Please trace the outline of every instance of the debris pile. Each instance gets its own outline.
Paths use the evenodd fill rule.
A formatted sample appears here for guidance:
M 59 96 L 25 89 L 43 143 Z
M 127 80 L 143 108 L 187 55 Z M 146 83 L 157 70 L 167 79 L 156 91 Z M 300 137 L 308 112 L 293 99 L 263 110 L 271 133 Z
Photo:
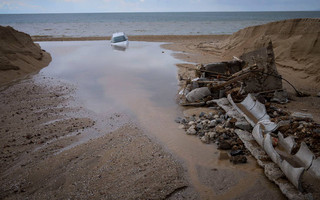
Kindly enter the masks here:
M 313 184 L 314 180 L 320 180 L 320 125 L 314 122 L 311 115 L 307 113 L 290 113 L 276 107 L 277 103 L 284 104 L 288 102 L 288 94 L 282 87 L 282 78 L 277 72 L 271 41 L 268 46 L 245 54 L 231 61 L 198 66 L 195 74 L 198 78 L 188 79 L 179 78 L 185 82 L 179 94 L 179 104 L 185 106 L 205 106 L 211 108 L 212 112 L 176 119 L 176 123 L 181 123 L 180 128 L 185 129 L 187 135 L 197 135 L 205 143 L 215 142 L 220 150 L 228 150 L 230 161 L 235 164 L 246 162 L 246 156 L 250 152 L 258 161 L 259 165 L 263 167 L 268 178 L 277 184 L 290 200 L 294 196 L 303 198 L 309 195 L 320 198 L 320 191 L 313 188 L 318 188 L 319 184 Z M 297 96 L 304 96 L 304 94 L 298 91 L 289 83 L 295 89 Z M 271 168 L 279 173 L 270 173 Z M 287 182 L 283 182 L 283 177 L 287 177 Z M 306 180 L 306 176 L 313 177 Z M 269 165 L 272 160 L 274 165 Z M 295 187 L 297 192 L 292 192 Z M 252 145 L 253 141 L 257 145 Z
M 222 62 L 203 65 L 199 65 L 196 70 L 196 74 L 197 78 L 191 80 L 189 79 L 185 80 L 180 78 L 186 82 L 183 88 L 179 93 L 180 105 L 187 106 L 199 106 L 210 105 L 210 100 L 224 97 L 228 94 L 233 93 L 241 94 L 254 93 L 282 91 L 282 78 L 278 73 L 275 64 L 273 49 L 270 41 L 268 46 L 249 53 L 244 54 L 239 58 L 234 57 L 234 60 L 227 62 Z

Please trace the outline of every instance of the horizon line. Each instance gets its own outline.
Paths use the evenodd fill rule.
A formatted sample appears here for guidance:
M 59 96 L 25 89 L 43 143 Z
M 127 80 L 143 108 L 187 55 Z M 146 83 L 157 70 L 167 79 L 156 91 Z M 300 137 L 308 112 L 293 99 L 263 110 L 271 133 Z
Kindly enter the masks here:
M 46 12 L 48 13 L 44 12 L 32 13 L 33 12 L 27 13 L 18 13 L 20 12 L 14 13 L 0 13 L 0 15 L 5 14 L 99 14 L 106 13 L 110 14 L 123 13 L 211 13 L 215 12 L 219 13 L 228 12 L 235 12 L 233 13 L 240 12 L 238 13 L 245 12 L 253 12 L 251 13 L 260 12 L 320 12 L 320 10 L 296 10 L 284 11 L 286 10 L 280 11 L 268 11 L 262 10 L 260 11 L 154 11 L 156 12 L 148 11 L 123 11 L 109 12 L 111 11 L 103 12 Z

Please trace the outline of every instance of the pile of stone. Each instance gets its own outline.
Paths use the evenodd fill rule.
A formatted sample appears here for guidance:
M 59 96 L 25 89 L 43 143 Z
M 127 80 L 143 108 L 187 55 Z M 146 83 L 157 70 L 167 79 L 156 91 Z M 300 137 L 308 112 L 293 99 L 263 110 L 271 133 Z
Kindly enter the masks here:
M 186 117 L 184 118 L 178 117 L 175 121 L 180 124 L 179 128 L 184 129 L 187 135 L 193 135 L 198 136 L 201 141 L 206 144 L 215 143 L 217 144 L 218 149 L 225 150 L 229 150 L 229 158 L 231 162 L 235 164 L 242 163 L 246 163 L 247 160 L 246 155 L 249 155 L 249 153 L 242 142 L 235 133 L 235 129 L 238 128 L 243 129 L 248 131 L 252 130 L 250 124 L 245 122 L 239 122 L 234 118 L 230 118 L 223 110 L 218 107 L 214 107 L 214 112 L 209 112 L 208 114 L 201 112 L 199 116 L 194 115 L 190 117 Z

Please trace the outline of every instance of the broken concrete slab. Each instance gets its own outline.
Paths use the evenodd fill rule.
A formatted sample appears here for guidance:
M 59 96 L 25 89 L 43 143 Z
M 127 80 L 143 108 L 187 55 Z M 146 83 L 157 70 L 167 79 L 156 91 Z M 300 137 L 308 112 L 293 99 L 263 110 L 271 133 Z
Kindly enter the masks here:
M 277 90 L 282 89 L 282 81 L 281 77 L 278 72 L 275 63 L 275 59 L 273 49 L 272 42 L 270 41 L 267 46 L 262 48 L 242 55 L 240 59 L 246 62 L 249 66 L 253 65 L 257 65 L 261 69 L 263 70 L 263 73 L 256 73 L 256 76 L 253 78 L 247 79 L 244 81 L 243 88 L 244 92 L 249 93 L 261 92 L 262 90 L 267 91 Z

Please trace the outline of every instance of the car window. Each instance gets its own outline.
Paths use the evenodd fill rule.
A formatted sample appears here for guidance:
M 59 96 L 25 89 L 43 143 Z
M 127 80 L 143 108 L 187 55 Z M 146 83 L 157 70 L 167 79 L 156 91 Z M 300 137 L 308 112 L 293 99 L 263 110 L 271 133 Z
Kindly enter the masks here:
M 122 41 L 126 41 L 126 40 L 125 36 L 116 36 L 118 37 L 114 37 L 112 40 L 113 43 L 122 42 Z

